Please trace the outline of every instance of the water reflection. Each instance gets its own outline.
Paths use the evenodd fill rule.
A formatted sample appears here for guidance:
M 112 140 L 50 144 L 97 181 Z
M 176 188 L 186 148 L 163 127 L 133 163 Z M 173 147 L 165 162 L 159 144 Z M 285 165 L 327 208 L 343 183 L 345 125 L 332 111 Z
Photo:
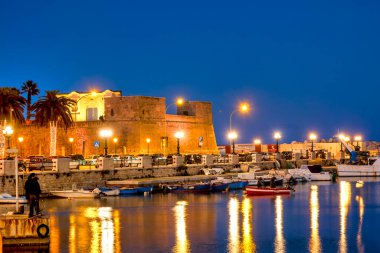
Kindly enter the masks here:
M 278 253 L 285 252 L 285 242 L 283 234 L 283 205 L 281 196 L 276 196 L 275 203 L 275 222 L 276 234 L 274 246 L 275 248 L 275 252 Z
M 364 208 L 364 201 L 362 197 L 360 196 L 356 196 L 356 200 L 359 204 L 359 226 L 357 236 L 357 240 L 358 252 L 365 252 L 364 250 L 364 246 L 362 242 L 362 226 L 363 222 Z
M 252 207 L 251 202 L 249 198 L 245 198 L 242 203 L 243 226 L 243 252 L 255 252 L 256 250 L 256 246 L 254 243 L 252 236 Z
M 319 234 L 319 206 L 318 191 L 318 187 L 317 185 L 313 185 L 311 186 L 310 197 L 310 206 L 311 226 L 311 236 L 309 244 L 309 251 L 314 253 L 315 252 L 321 252 L 321 242 Z
M 339 247 L 339 251 L 343 253 L 347 252 L 347 247 L 346 228 L 347 224 L 346 224 L 348 212 L 349 204 L 350 206 L 351 196 L 351 184 L 348 182 L 343 181 L 341 182 L 340 183 L 340 234 Z
M 234 197 L 229 200 L 228 206 L 229 214 L 229 238 L 228 251 L 233 253 L 236 252 L 240 252 L 239 243 L 239 203 L 238 198 Z
M 113 219 L 113 209 L 110 207 L 102 207 L 98 208 L 94 207 L 81 208 L 81 213 L 84 215 L 71 214 L 69 218 L 70 223 L 69 234 L 69 253 L 81 252 L 83 250 L 90 252 L 121 252 L 120 247 L 120 238 L 116 238 L 117 243 L 115 248 L 115 227 Z M 120 236 L 120 227 L 119 214 L 117 217 L 117 226 L 118 236 Z
M 173 249 L 173 252 L 178 253 L 190 252 L 190 243 L 187 237 L 186 228 L 186 210 L 187 202 L 185 201 L 178 201 L 175 206 L 174 209 L 175 216 L 176 230 L 176 243 Z

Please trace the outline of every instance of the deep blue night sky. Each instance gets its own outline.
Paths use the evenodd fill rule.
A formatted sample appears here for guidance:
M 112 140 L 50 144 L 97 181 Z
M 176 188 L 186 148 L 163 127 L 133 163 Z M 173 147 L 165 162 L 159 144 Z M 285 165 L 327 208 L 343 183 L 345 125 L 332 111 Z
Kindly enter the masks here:
M 315 130 L 321 138 L 329 138 L 341 130 L 351 134 L 362 133 L 366 139 L 380 140 L 379 94 L 380 68 L 380 1 L 269 1 L 105 1 L 16 1 L 0 0 L 0 85 L 20 87 L 23 82 L 31 79 L 38 83 L 41 91 L 58 89 L 62 92 L 86 91 L 91 88 L 121 90 L 124 95 L 140 95 L 166 97 L 169 103 L 180 95 L 190 100 L 209 101 L 213 103 L 214 123 L 218 144 L 227 143 L 226 134 L 229 127 L 229 116 L 239 102 L 246 99 L 252 103 L 253 111 L 247 116 L 233 114 L 233 126 L 239 131 L 238 143 L 249 143 L 255 137 L 260 137 L 266 142 L 272 142 L 273 131 L 280 130 L 286 143 L 295 140 L 304 141 L 309 131 Z

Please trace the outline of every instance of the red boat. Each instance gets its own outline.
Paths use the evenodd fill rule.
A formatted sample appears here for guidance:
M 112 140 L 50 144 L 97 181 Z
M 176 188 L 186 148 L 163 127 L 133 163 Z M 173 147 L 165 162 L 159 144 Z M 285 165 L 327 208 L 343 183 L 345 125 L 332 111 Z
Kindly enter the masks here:
M 246 190 L 247 195 L 261 196 L 274 195 L 289 195 L 294 190 L 287 188 L 261 188 L 249 186 L 248 187 L 247 185 Z

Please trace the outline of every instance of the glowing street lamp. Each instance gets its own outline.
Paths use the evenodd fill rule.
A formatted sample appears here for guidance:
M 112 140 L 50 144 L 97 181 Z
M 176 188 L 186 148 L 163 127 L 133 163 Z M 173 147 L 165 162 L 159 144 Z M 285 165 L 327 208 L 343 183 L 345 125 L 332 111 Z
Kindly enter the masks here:
M 23 157 L 22 146 L 22 142 L 23 144 L 24 139 L 21 135 L 19 138 L 18 136 L 18 141 L 20 144 L 20 156 Z
M 235 110 L 230 113 L 230 133 L 232 130 L 232 117 L 233 113 L 237 112 L 238 111 L 242 113 L 248 113 L 250 109 L 250 107 L 248 103 L 244 102 L 239 105 L 238 109 Z
M 113 138 L 114 148 L 114 154 L 116 154 L 117 146 L 118 138 L 116 137 Z
M 184 136 L 184 132 L 180 131 L 179 131 L 174 134 L 176 135 L 174 135 L 177 140 L 177 155 L 180 155 L 180 138 L 181 140 Z
M 147 151 L 148 155 L 149 157 L 149 145 L 151 141 L 151 139 L 150 138 L 146 138 L 147 147 L 148 153 Z
M 108 154 L 108 149 L 107 142 L 108 138 L 112 136 L 113 133 L 112 132 L 110 129 L 104 129 L 100 131 L 100 135 L 103 139 L 104 137 L 105 142 L 104 151 L 104 155 L 107 156 Z
M 184 101 L 185 102 L 184 98 L 180 97 L 178 97 L 177 99 L 176 97 L 175 103 L 170 104 L 166 107 L 165 112 L 166 113 L 170 107 L 170 106 L 175 105 L 180 106 L 184 105 Z
M 276 141 L 276 151 L 278 154 L 279 150 L 279 141 L 282 137 L 280 132 L 275 132 L 274 134 L 274 138 Z
M 12 127 L 11 126 L 7 126 L 3 129 L 3 133 L 6 138 L 7 136 L 7 149 L 10 149 L 10 137 L 13 135 L 14 131 Z
M 362 140 L 362 136 L 358 135 L 357 134 L 354 138 L 354 139 L 357 143 L 356 142 L 356 146 L 359 146 L 359 142 L 363 141 Z
M 228 134 L 228 138 L 231 142 L 232 140 L 232 154 L 235 154 L 235 139 L 237 139 L 237 137 L 238 137 L 236 132 L 232 131 L 231 130 Z
M 312 144 L 311 147 L 311 152 L 315 151 L 314 150 L 313 147 L 314 149 L 313 143 L 314 145 L 314 141 L 317 139 L 317 135 L 314 133 L 310 133 L 309 135 L 309 139 L 310 139 Z
M 257 139 L 259 138 L 255 139 L 254 138 L 255 151 L 257 152 L 261 152 L 261 147 L 260 147 L 262 142 L 261 139 Z
M 74 138 L 72 137 L 69 138 L 70 146 L 70 151 L 72 155 L 73 153 L 73 146 Z
M 259 139 L 255 139 L 254 142 L 255 145 L 260 145 L 261 144 L 261 140 Z
M 345 141 L 346 137 L 344 134 L 339 134 L 338 138 L 340 139 L 338 140 Z M 342 153 L 343 149 L 343 145 L 341 141 L 341 146 L 340 144 L 341 148 L 340 150 Z

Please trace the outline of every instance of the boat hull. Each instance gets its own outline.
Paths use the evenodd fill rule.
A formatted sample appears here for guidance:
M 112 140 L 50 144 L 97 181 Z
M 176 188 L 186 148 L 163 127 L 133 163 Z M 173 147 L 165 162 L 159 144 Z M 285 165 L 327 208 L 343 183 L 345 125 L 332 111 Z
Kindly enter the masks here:
M 369 165 L 337 165 L 337 173 L 339 177 L 373 177 L 380 176 L 380 167 L 377 166 L 377 167 Z
M 291 194 L 292 190 L 291 189 L 283 188 L 264 188 L 250 187 L 248 186 L 247 185 L 246 190 L 247 195 L 258 196 L 262 196 L 281 195 L 287 195 Z
M 21 197 L 17 198 L 6 193 L 0 195 L 0 204 L 15 204 L 17 202 L 21 204 L 24 204 L 28 202 L 26 198 L 25 197 Z
M 90 191 L 51 191 L 50 193 L 54 196 L 64 198 L 94 198 L 99 196 L 99 193 L 94 192 Z
M 124 188 L 120 188 L 120 195 L 137 195 L 141 194 L 148 193 L 152 192 L 153 188 L 153 186 L 148 186 L 146 187 L 142 187 Z
M 229 185 L 229 189 L 232 190 L 244 189 L 248 184 L 248 181 L 239 181 L 235 182 L 231 182 Z

